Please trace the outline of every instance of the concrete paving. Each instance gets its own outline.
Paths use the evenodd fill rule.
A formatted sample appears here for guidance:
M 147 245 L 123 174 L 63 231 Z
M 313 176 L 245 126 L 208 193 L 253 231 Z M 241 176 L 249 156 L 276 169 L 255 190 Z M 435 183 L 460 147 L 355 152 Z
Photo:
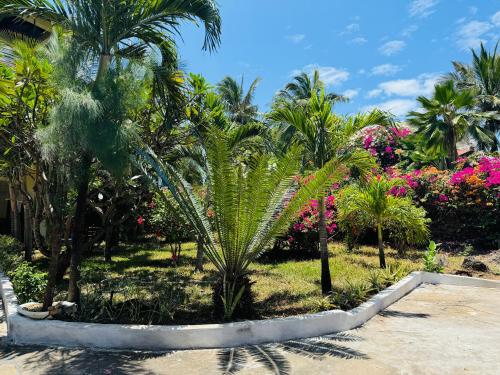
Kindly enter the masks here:
M 187 374 L 239 374 L 243 375 L 274 374 L 463 374 L 500 374 L 500 289 L 494 289 L 440 285 L 422 285 L 366 323 L 363 327 L 340 334 L 310 339 L 232 349 L 183 351 L 164 353 L 122 353 L 39 347 L 12 347 L 3 342 L 0 349 L 0 375 L 19 374 Z M 1 334 L 5 335 L 6 329 L 4 324 Z

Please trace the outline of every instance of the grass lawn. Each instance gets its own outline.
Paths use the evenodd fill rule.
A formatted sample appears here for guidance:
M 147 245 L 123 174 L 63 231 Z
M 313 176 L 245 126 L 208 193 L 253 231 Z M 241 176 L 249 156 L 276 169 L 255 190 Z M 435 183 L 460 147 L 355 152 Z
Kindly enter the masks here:
M 212 317 L 212 294 L 211 285 L 216 276 L 214 268 L 209 262 L 205 263 L 203 272 L 194 272 L 196 246 L 192 243 L 184 244 L 181 256 L 175 266 L 168 248 L 154 243 L 145 243 L 134 245 L 123 245 L 114 253 L 112 264 L 106 264 L 101 255 L 95 255 L 85 260 L 83 264 L 84 274 L 91 275 L 88 270 L 106 270 L 105 277 L 117 280 L 121 279 L 133 284 L 135 279 L 139 284 L 151 280 L 163 279 L 169 285 L 176 285 L 176 293 L 182 293 L 182 298 L 172 298 L 172 302 L 166 301 L 169 318 L 161 323 L 168 324 L 205 323 L 217 321 Z M 315 312 L 338 307 L 331 299 L 324 298 L 320 291 L 320 260 L 295 260 L 277 261 L 263 260 L 251 266 L 251 280 L 255 282 L 253 286 L 256 303 L 256 318 L 263 319 Z M 378 249 L 365 245 L 349 254 L 342 243 L 332 243 L 330 247 L 331 258 L 330 265 L 334 289 L 338 291 L 349 289 L 361 284 L 368 285 L 371 276 L 378 271 Z M 393 249 L 387 248 L 386 253 L 387 262 L 393 271 L 398 270 L 400 274 L 394 280 L 403 276 L 414 270 L 422 269 L 422 251 L 410 250 L 404 258 L 399 258 Z M 447 255 L 445 272 L 453 273 L 459 269 L 464 257 Z M 112 304 L 123 302 L 131 297 L 118 292 L 111 296 Z M 500 268 L 489 263 L 492 272 L 481 276 L 492 278 L 499 278 Z M 82 288 L 84 292 L 94 291 L 100 286 L 89 283 Z M 100 319 L 96 321 L 109 322 L 113 321 L 128 322 L 122 318 Z

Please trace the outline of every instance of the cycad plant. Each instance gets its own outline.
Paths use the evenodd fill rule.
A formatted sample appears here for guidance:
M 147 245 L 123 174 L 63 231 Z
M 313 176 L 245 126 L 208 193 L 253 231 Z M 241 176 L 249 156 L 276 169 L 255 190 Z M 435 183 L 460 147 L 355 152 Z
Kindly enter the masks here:
M 356 224 L 361 229 L 373 229 L 377 233 L 380 267 L 386 269 L 383 232 L 387 230 L 404 234 L 405 240 L 410 244 L 417 244 L 424 243 L 429 237 L 428 223 L 430 220 L 425 217 L 426 213 L 424 209 L 415 206 L 410 197 L 392 194 L 403 182 L 397 179 L 390 180 L 382 176 L 373 176 L 366 183 L 352 184 L 343 189 L 337 198 L 338 218 L 340 226 Z
M 323 90 L 313 91 L 307 105 L 290 102 L 285 102 L 278 106 L 270 113 L 269 118 L 281 127 L 283 136 L 289 139 L 288 143 L 301 145 L 304 151 L 303 155 L 304 167 L 318 170 L 322 168 L 330 161 L 334 160 L 338 162 L 342 160 L 344 167 L 349 163 L 349 157 L 346 153 L 348 142 L 358 131 L 367 126 L 377 124 L 392 124 L 391 118 L 384 113 L 376 110 L 368 114 L 362 114 L 347 118 L 337 117 L 332 111 L 332 103 Z M 329 294 L 332 290 L 327 241 L 328 240 L 325 215 L 324 196 L 326 192 L 320 191 L 317 197 L 319 218 L 318 224 L 321 260 L 321 282 L 323 294 Z
M 206 256 L 215 266 L 219 274 L 219 279 L 214 289 L 214 301 L 216 308 L 227 320 L 236 315 L 242 316 L 251 301 L 250 283 L 248 278 L 249 267 L 272 243 L 275 237 L 285 231 L 303 206 L 312 198 L 319 195 L 331 180 L 340 179 L 346 172 L 341 160 L 336 159 L 326 163 L 321 169 L 317 171 L 309 184 L 298 187 L 294 178 L 300 170 L 300 150 L 294 147 L 279 160 L 269 154 L 258 154 L 244 164 L 235 161 L 227 135 L 213 126 L 207 134 L 208 192 L 213 216 L 208 218 L 202 203 L 192 194 L 189 186 L 172 167 L 146 156 L 156 167 L 156 171 L 173 194 L 187 219 L 192 223 L 202 239 Z M 369 157 L 365 152 L 350 155 L 350 160 L 365 169 L 370 163 Z

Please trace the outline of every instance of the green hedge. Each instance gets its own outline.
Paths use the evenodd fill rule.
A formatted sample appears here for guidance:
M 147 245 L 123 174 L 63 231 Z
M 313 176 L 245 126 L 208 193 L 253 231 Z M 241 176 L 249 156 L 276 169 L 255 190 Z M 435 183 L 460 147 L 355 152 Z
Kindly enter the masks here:
M 44 293 L 47 282 L 47 274 L 39 271 L 32 265 L 23 259 L 22 245 L 14 238 L 7 236 L 0 236 L 0 267 L 5 274 L 10 278 L 19 303 L 23 303 L 33 301 L 41 301 Z

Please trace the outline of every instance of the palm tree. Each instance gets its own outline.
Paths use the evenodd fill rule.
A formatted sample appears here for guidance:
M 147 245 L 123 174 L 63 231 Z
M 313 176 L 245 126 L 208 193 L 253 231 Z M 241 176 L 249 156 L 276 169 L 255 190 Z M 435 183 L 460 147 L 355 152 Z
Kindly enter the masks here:
M 181 21 L 201 21 L 206 29 L 204 48 L 214 50 L 220 42 L 221 20 L 216 4 L 211 0 L 174 0 L 140 1 L 129 0 L 117 1 L 87 0 L 0 0 L 0 13 L 18 17 L 39 18 L 60 26 L 71 36 L 71 42 L 66 51 L 66 69 L 66 80 L 65 102 L 59 106 L 59 110 L 70 110 L 76 115 L 70 118 L 76 122 L 68 125 L 80 128 L 106 122 L 106 111 L 101 111 L 100 100 L 111 99 L 113 92 L 106 87 L 117 77 L 110 76 L 110 71 L 120 66 L 120 59 L 141 60 L 153 45 L 160 51 L 164 66 L 176 60 L 173 35 L 178 33 Z M 78 284 L 80 277 L 79 265 L 83 247 L 87 198 L 95 147 L 84 141 L 79 158 L 79 173 L 74 223 L 72 255 L 70 269 L 69 300 L 78 302 L 80 298 L 80 290 Z M 90 75 L 82 82 L 78 74 L 90 65 L 96 66 L 95 75 Z M 114 133 L 106 146 L 111 146 L 115 143 L 118 133 Z M 53 116 L 67 122 L 67 118 Z M 102 141 L 106 139 L 100 138 L 93 138 Z
M 457 62 L 453 62 L 455 72 L 449 74 L 448 78 L 454 80 L 457 88 L 474 90 L 476 94 L 477 106 L 480 111 L 485 112 L 500 112 L 500 57 L 497 53 L 498 42 L 492 53 L 488 52 L 482 43 L 479 52 L 472 50 L 473 59 L 470 65 Z M 496 135 L 491 146 L 492 151 L 499 150 L 500 145 L 498 137 L 500 130 L 500 120 L 496 119 L 488 119 L 485 123 L 485 128 L 492 133 Z M 483 149 L 489 146 L 480 142 L 478 146 Z
M 237 163 L 232 154 L 230 141 L 225 133 L 213 126 L 207 133 L 206 143 L 208 171 L 208 186 L 210 201 L 214 214 L 210 220 L 206 215 L 203 205 L 191 192 L 191 188 L 175 170 L 172 166 L 161 162 L 152 155 L 142 155 L 155 167 L 156 171 L 169 188 L 186 218 L 191 222 L 204 242 L 205 255 L 215 266 L 221 278 L 214 288 L 214 301 L 226 319 L 240 313 L 244 307 L 248 308 L 251 300 L 250 283 L 248 279 L 249 267 L 272 243 L 277 235 L 286 230 L 301 208 L 313 197 L 318 195 L 333 180 L 341 178 L 346 172 L 340 158 L 327 162 L 314 175 L 314 179 L 305 186 L 297 187 L 294 178 L 300 168 L 300 150 L 294 146 L 283 158 L 278 160 L 270 154 L 259 154 L 247 163 Z M 351 154 L 351 161 L 364 169 L 370 164 L 370 159 L 366 152 Z
M 306 103 L 314 93 L 318 94 L 321 90 L 325 89 L 325 85 L 320 79 L 319 71 L 315 69 L 312 74 L 312 80 L 309 74 L 302 72 L 295 76 L 292 81 L 286 85 L 284 89 L 279 92 L 278 99 L 281 99 L 298 103 Z M 333 104 L 339 102 L 346 102 L 350 99 L 342 95 L 334 93 L 329 93 L 325 95 L 326 100 Z
M 349 157 L 343 153 L 351 137 L 362 128 L 370 125 L 392 123 L 389 117 L 385 114 L 376 110 L 369 114 L 360 115 L 346 119 L 335 116 L 332 112 L 332 102 L 328 100 L 323 90 L 312 93 L 307 105 L 298 106 L 294 103 L 286 102 L 281 106 L 274 109 L 269 115 L 269 119 L 284 125 L 283 134 L 293 134 L 292 140 L 304 147 L 304 161 L 316 170 L 323 168 L 327 163 L 333 160 L 338 162 L 342 159 L 344 167 L 349 164 Z M 326 227 L 324 199 L 325 192 L 321 191 L 317 197 L 318 203 L 319 221 L 318 225 L 319 233 L 321 260 L 321 282 L 323 295 L 331 292 L 332 288 L 329 264 L 329 257 L 327 243 L 327 231 Z
M 475 139 L 478 143 L 491 145 L 495 135 L 483 126 L 484 120 L 493 119 L 500 119 L 499 113 L 493 112 L 479 112 L 474 109 L 476 102 L 476 93 L 469 89 L 458 90 L 451 79 L 435 86 L 435 91 L 432 99 L 421 96 L 416 99 L 422 107 L 423 111 L 413 111 L 409 113 L 409 122 L 418 128 L 416 133 L 422 133 L 425 145 L 429 149 L 437 153 L 446 152 L 448 167 L 452 165 L 458 157 L 457 143 L 468 137 Z
M 427 224 L 430 220 L 425 218 L 425 210 L 414 205 L 410 197 L 401 197 L 390 194 L 391 188 L 399 186 L 404 182 L 397 180 L 390 180 L 381 176 L 374 176 L 365 184 L 353 184 L 348 186 L 341 191 L 337 199 L 338 219 L 340 225 L 352 224 L 353 219 L 360 228 L 377 230 L 380 268 L 386 268 L 383 238 L 383 230 L 388 229 L 402 233 L 409 244 L 419 244 L 425 242 L 429 235 Z
M 250 85 L 246 93 L 244 93 L 244 83 L 242 78 L 240 83 L 238 84 L 236 80 L 230 76 L 226 76 L 217 86 L 217 90 L 225 105 L 231 120 L 240 124 L 246 124 L 250 122 L 254 122 L 257 120 L 258 112 L 258 107 L 252 103 L 257 86 L 260 82 L 260 78 L 254 79 Z

